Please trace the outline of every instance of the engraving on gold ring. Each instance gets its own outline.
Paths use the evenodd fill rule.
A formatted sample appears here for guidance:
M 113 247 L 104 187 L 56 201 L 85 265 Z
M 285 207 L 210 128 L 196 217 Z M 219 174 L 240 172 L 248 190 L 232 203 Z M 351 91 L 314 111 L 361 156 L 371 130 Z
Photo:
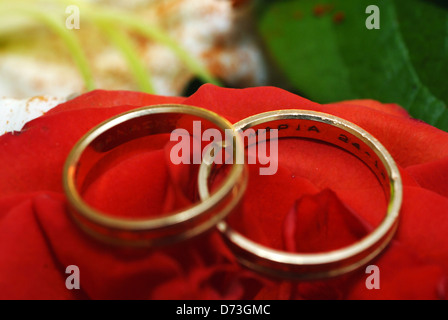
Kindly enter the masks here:
M 224 220 L 217 225 L 226 242 L 243 265 L 256 271 L 275 277 L 302 279 L 314 279 L 334 276 L 351 271 L 363 265 L 375 257 L 385 248 L 392 238 L 397 227 L 402 198 L 402 185 L 399 171 L 394 161 L 385 148 L 371 135 L 359 127 L 345 120 L 331 115 L 318 112 L 301 110 L 278 110 L 255 115 L 242 120 L 234 125 L 236 131 L 244 133 L 248 128 L 278 128 L 278 138 L 302 138 L 322 141 L 347 150 L 366 164 L 376 176 L 383 189 L 388 201 L 387 211 L 383 220 L 376 229 L 356 243 L 340 249 L 322 253 L 305 254 L 286 252 L 265 247 L 247 238 L 232 228 Z M 214 175 L 212 165 L 202 162 L 199 174 L 199 189 L 201 199 L 205 200 L 209 197 L 208 183 L 210 175 Z
M 200 108 L 191 106 L 170 104 L 145 107 L 129 111 L 109 119 L 100 124 L 91 130 L 76 143 L 66 160 L 63 173 L 63 185 L 70 206 L 69 212 L 76 223 L 85 231 L 100 240 L 119 245 L 142 246 L 162 245 L 184 240 L 202 233 L 213 227 L 230 212 L 239 200 L 245 188 L 245 181 L 244 165 L 238 164 L 231 165 L 228 175 L 218 190 L 206 201 L 202 201 L 182 210 L 176 211 L 160 217 L 135 219 L 112 216 L 88 205 L 82 198 L 82 191 L 105 169 L 101 160 L 117 147 L 127 142 L 146 136 L 164 133 L 168 134 L 176 128 L 181 127 L 189 128 L 193 120 L 199 119 L 209 126 L 223 131 L 227 128 L 233 132 L 233 126 L 226 120 L 213 112 Z M 240 139 L 235 134 L 233 150 L 236 155 L 244 152 Z

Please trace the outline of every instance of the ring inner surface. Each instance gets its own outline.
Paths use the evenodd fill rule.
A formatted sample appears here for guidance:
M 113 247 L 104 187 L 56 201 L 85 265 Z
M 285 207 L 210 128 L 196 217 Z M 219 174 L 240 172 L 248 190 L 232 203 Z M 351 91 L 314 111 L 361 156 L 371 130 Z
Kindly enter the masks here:
M 269 130 L 276 129 L 278 134 L 279 139 L 295 138 L 308 139 L 315 141 L 325 142 L 329 144 L 340 148 L 355 156 L 370 168 L 380 184 L 388 201 L 390 200 L 391 186 L 389 177 L 389 173 L 384 164 L 385 160 L 379 156 L 380 152 L 376 148 L 368 139 L 358 137 L 355 131 L 347 131 L 351 128 L 341 128 L 331 124 L 314 120 L 302 119 L 287 119 L 271 120 L 267 122 L 258 124 L 248 124 L 240 130 L 244 132 L 251 128 L 257 134 L 261 128 L 266 130 L 266 136 L 268 141 L 270 139 Z M 247 149 L 251 136 L 250 135 L 245 135 L 244 143 Z
M 273 277 L 300 279 L 315 279 L 334 276 L 353 270 L 369 261 L 385 248 L 395 232 L 401 200 L 401 178 L 393 160 L 385 148 L 372 136 L 360 128 L 340 118 L 315 112 L 296 110 L 279 110 L 247 118 L 235 124 L 235 129 L 243 135 L 244 147 L 248 149 L 261 143 L 278 140 L 292 140 L 296 138 L 304 141 L 287 141 L 284 159 L 292 161 L 284 164 L 287 169 L 273 174 L 280 174 L 277 179 L 260 180 L 249 177 L 249 185 L 243 207 L 238 215 L 232 214 L 218 226 L 225 240 L 242 264 L 250 268 Z M 344 228 L 348 228 L 342 241 L 337 244 L 332 242 L 339 235 L 340 229 L 333 228 L 330 237 L 326 238 L 328 229 L 325 221 L 332 216 L 331 212 L 323 212 L 327 207 L 309 201 L 319 201 L 323 199 L 335 199 L 344 206 L 343 217 L 355 218 L 358 224 L 355 228 L 351 220 L 345 220 Z M 315 152 L 325 152 L 323 148 L 333 148 L 337 158 L 333 158 L 333 152 L 315 163 L 311 158 L 302 164 L 300 159 L 294 159 L 296 152 L 300 153 L 300 149 L 295 149 L 295 145 L 307 147 L 307 156 L 320 155 Z M 321 162 L 330 173 L 340 170 L 335 165 L 343 164 L 345 171 L 339 172 L 329 180 L 323 179 L 317 186 L 311 180 Z M 215 178 L 221 170 L 217 165 L 208 167 L 208 175 L 201 180 L 212 188 Z M 307 208 L 319 208 L 318 211 L 311 209 L 308 216 L 295 205 L 305 203 L 315 205 Z M 270 193 L 270 186 L 263 181 L 274 182 L 273 187 L 281 187 L 272 197 L 266 197 L 266 192 Z M 347 174 L 352 165 L 357 168 L 350 173 L 356 175 L 355 184 L 347 180 Z M 294 166 L 302 166 L 310 163 L 313 170 L 295 171 Z M 321 233 L 317 241 L 309 243 L 313 235 L 310 231 Z M 360 199 L 375 199 L 368 208 Z M 270 138 L 269 129 L 277 130 L 277 134 Z M 201 193 L 202 198 L 207 198 L 207 187 Z M 283 157 L 280 144 L 278 150 L 278 158 Z M 296 232 L 300 227 L 300 234 L 293 234 L 293 240 L 291 232 Z M 326 170 L 322 170 L 321 178 L 325 176 Z M 324 193 L 323 188 L 330 188 L 329 192 Z M 348 235 L 350 231 L 363 232 Z M 358 181 L 362 183 L 362 188 L 356 185 Z M 355 192 L 360 198 L 350 196 Z M 265 131 L 266 135 L 260 135 L 259 131 Z M 302 186 L 305 190 L 297 189 L 293 188 Z M 351 206 L 345 208 L 346 200 Z M 334 182 L 338 184 L 332 192 Z M 301 217 L 308 219 L 305 224 Z M 363 207 L 369 209 L 364 214 Z M 363 218 L 368 213 L 368 221 Z M 285 238 L 285 230 L 290 238 Z M 298 226 L 292 228 L 294 222 Z M 371 177 L 364 176 L 364 172 Z M 277 227 L 283 228 L 280 232 Z
M 235 139 L 233 127 L 229 122 L 213 113 L 196 107 L 164 105 L 150 108 L 146 107 L 128 112 L 110 119 L 91 130 L 77 143 L 68 157 L 64 169 L 64 185 L 70 204 L 69 211 L 77 224 L 85 231 L 96 238 L 111 244 L 136 246 L 163 245 L 185 240 L 209 230 L 226 216 L 243 190 L 242 165 L 229 164 L 229 169 L 216 192 L 207 199 L 201 202 L 197 189 L 197 178 L 203 151 L 209 145 L 219 140 L 218 146 L 227 150 L 242 152 L 240 144 L 231 144 L 221 138 Z M 158 170 L 167 170 L 161 177 L 169 181 L 147 181 Z M 165 183 L 153 197 L 148 196 L 146 188 L 154 188 L 150 185 Z M 218 138 L 204 138 L 208 130 L 213 130 Z M 114 185 L 118 176 L 124 185 Z M 138 214 L 127 208 L 130 206 L 138 210 Z M 159 161 L 165 161 L 167 165 L 161 165 Z M 128 164 L 140 163 L 136 167 Z M 153 151 L 158 152 L 153 159 Z M 156 161 L 159 166 L 152 166 Z
M 96 180 L 109 170 L 122 161 L 133 155 L 143 152 L 148 151 L 148 145 L 157 137 L 163 142 L 157 142 L 155 148 L 163 148 L 165 143 L 170 143 L 170 134 L 176 129 L 183 129 L 186 137 L 190 142 L 189 163 L 181 169 L 190 171 L 191 180 L 190 197 L 193 202 L 198 200 L 195 184 L 200 158 L 203 148 L 211 142 L 202 141 L 201 136 L 204 131 L 211 128 L 219 130 L 224 137 L 224 129 L 211 121 L 198 116 L 174 112 L 172 113 L 153 113 L 129 119 L 110 128 L 101 133 L 86 145 L 78 160 L 74 178 L 76 187 L 81 197 Z M 169 210 L 160 215 L 174 214 Z M 174 146 L 181 140 L 171 141 Z M 135 168 L 135 174 L 138 174 L 138 168 Z M 184 150 L 177 155 L 182 156 Z M 154 185 L 161 182 L 153 181 Z
M 385 164 L 387 162 L 373 142 L 366 136 L 359 137 L 360 133 L 350 127 L 346 127 L 340 124 L 329 123 L 316 120 L 303 119 L 299 118 L 288 118 L 286 119 L 270 120 L 260 123 L 257 121 L 245 123 L 243 121 L 240 127 L 236 126 L 236 130 L 243 134 L 243 140 L 245 148 L 247 149 L 260 143 L 267 143 L 266 140 L 271 140 L 269 133 L 269 129 L 276 129 L 278 139 L 283 140 L 294 139 L 307 140 L 318 143 L 324 143 L 322 148 L 335 148 L 340 150 L 340 152 L 347 152 L 349 156 L 353 156 L 367 167 L 366 173 L 374 174 L 369 180 L 377 180 L 380 188 L 374 194 L 380 196 L 375 204 L 375 216 L 372 221 L 372 215 L 369 219 L 372 227 L 381 223 L 387 215 L 388 208 L 391 201 L 391 194 L 394 186 L 390 178 L 390 174 Z M 213 165 L 209 170 L 207 183 L 209 191 L 215 189 L 215 181 L 220 181 L 219 177 L 223 171 L 221 165 Z M 242 223 L 237 221 L 239 215 L 235 213 L 228 217 L 226 221 L 232 228 L 238 226 L 236 230 L 240 229 Z M 265 141 L 259 139 L 253 140 L 254 136 L 258 136 L 259 130 L 266 130 L 266 137 Z M 282 151 L 281 145 L 278 146 L 279 158 L 280 158 Z M 371 188 L 375 185 L 369 182 L 368 186 Z M 265 192 L 266 187 L 258 191 Z M 369 193 L 375 190 L 365 189 Z M 260 194 L 258 196 L 264 197 L 266 195 Z M 265 180 L 256 180 L 260 183 Z M 253 186 L 248 189 L 250 193 Z M 281 249 L 276 246 L 271 248 Z M 384 197 L 380 197 L 382 192 Z M 254 238 L 252 241 L 258 242 Z M 253 238 L 249 235 L 249 239 Z

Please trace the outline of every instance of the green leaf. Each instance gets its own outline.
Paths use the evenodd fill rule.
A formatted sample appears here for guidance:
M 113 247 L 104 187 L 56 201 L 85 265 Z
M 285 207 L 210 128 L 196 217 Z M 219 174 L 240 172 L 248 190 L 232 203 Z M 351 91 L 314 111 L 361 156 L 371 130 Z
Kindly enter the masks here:
M 259 28 L 269 50 L 282 70 L 295 88 L 309 98 L 318 102 L 324 103 L 350 99 L 375 99 L 383 102 L 399 104 L 408 110 L 410 114 L 442 129 L 448 131 L 448 94 L 446 76 L 448 72 L 448 8 L 439 1 L 417 0 L 329 0 L 325 1 L 299 0 L 262 2 L 258 18 Z M 365 20 L 372 14 L 365 11 L 370 4 L 378 6 L 380 13 L 380 29 L 367 29 Z

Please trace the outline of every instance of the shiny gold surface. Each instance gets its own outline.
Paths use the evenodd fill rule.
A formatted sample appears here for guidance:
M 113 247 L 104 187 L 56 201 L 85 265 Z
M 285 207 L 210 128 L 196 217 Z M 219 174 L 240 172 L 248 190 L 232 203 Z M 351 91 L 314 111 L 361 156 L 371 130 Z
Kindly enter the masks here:
M 359 127 L 345 120 L 331 115 L 318 112 L 299 110 L 279 110 L 251 116 L 233 125 L 236 131 L 243 132 L 249 128 L 262 129 L 278 129 L 278 138 L 297 137 L 324 141 L 345 149 L 364 162 L 376 176 L 384 191 L 388 204 L 388 208 L 384 218 L 377 228 L 359 241 L 349 246 L 336 250 L 320 253 L 311 254 L 291 253 L 272 249 L 261 245 L 249 239 L 229 226 L 225 221 L 219 222 L 218 227 L 227 243 L 242 264 L 256 271 L 275 277 L 298 279 L 314 279 L 335 276 L 351 271 L 369 262 L 385 248 L 392 238 L 397 227 L 402 199 L 402 185 L 399 171 L 394 161 L 386 149 L 371 135 Z M 201 200 L 209 200 L 208 180 L 210 174 L 213 170 L 212 165 L 202 162 L 199 174 L 199 188 Z
M 82 192 L 94 179 L 102 169 L 98 163 L 106 154 L 124 143 L 146 136 L 167 133 L 171 133 L 174 129 L 183 128 L 190 131 L 192 121 L 201 121 L 205 128 L 216 128 L 222 131 L 229 130 L 234 134 L 233 127 L 228 121 L 216 114 L 201 108 L 191 106 L 170 104 L 145 107 L 126 112 L 110 119 L 98 125 L 82 137 L 75 145 L 67 158 L 63 172 L 63 185 L 70 206 L 69 210 L 74 220 L 84 231 L 97 238 L 106 242 L 119 245 L 142 246 L 162 245 L 184 240 L 202 233 L 213 227 L 231 211 L 243 194 L 246 184 L 244 164 L 232 164 L 228 174 L 220 187 L 211 197 L 190 207 L 157 218 L 135 219 L 111 216 L 88 205 L 82 198 Z M 233 148 L 233 154 L 245 153 L 241 140 L 235 134 Z

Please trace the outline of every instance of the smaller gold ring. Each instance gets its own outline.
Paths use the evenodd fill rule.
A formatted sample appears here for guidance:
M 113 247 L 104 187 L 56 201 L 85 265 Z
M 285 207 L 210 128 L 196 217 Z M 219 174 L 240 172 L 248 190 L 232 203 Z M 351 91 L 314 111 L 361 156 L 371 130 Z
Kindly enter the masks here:
M 328 114 L 318 112 L 292 109 L 268 112 L 255 115 L 242 120 L 233 125 L 240 134 L 250 128 L 269 130 L 278 129 L 278 138 L 296 137 L 323 141 L 345 149 L 364 162 L 376 176 L 382 187 L 388 201 L 387 212 L 384 218 L 377 228 L 359 241 L 340 249 L 319 253 L 294 253 L 277 250 L 263 246 L 247 238 L 223 221 L 217 225 L 228 245 L 242 264 L 247 267 L 270 276 L 293 279 L 316 279 L 336 276 L 354 270 L 370 261 L 380 253 L 388 244 L 392 238 L 397 227 L 402 199 L 402 186 L 400 173 L 393 159 L 383 145 L 371 135 L 361 128 L 348 121 Z M 199 192 L 202 200 L 206 200 L 209 196 L 209 179 L 212 169 L 211 163 L 202 162 L 199 172 Z
M 234 142 L 232 146 L 235 155 L 244 154 L 242 142 L 236 134 L 230 122 L 213 112 L 200 108 L 186 105 L 172 104 L 166 104 L 139 108 L 121 114 L 107 120 L 92 129 L 77 142 L 67 157 L 63 171 L 63 185 L 69 205 L 69 212 L 81 229 L 98 239 L 117 245 L 142 246 L 162 245 L 184 240 L 200 234 L 212 228 L 228 214 L 238 202 L 242 195 L 246 184 L 244 164 L 232 164 L 228 174 L 219 188 L 212 196 L 183 210 L 176 211 L 164 216 L 152 218 L 126 218 L 111 216 L 90 206 L 83 200 L 81 190 L 85 190 L 100 168 L 99 161 L 119 146 L 127 142 L 147 136 L 166 133 L 172 133 L 175 129 L 184 127 L 191 132 L 191 123 L 197 119 L 209 127 L 214 127 L 224 132 L 231 133 Z

